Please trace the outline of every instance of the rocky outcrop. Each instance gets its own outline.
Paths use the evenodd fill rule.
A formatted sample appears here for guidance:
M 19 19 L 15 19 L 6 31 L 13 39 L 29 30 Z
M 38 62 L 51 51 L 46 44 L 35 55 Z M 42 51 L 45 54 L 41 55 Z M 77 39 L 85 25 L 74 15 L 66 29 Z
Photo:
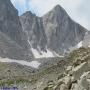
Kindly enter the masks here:
M 72 84 L 72 86 L 71 90 L 90 90 L 90 71 L 83 73 L 80 78 L 80 80 L 77 80 L 79 81 L 75 84 L 76 83 Z
M 49 83 L 47 87 L 44 89 L 42 90 L 90 90 L 90 71 L 88 71 L 88 67 L 89 69 L 88 64 L 87 66 L 85 61 L 84 63 L 81 64 L 83 65 L 78 65 L 77 67 L 73 68 L 73 65 L 71 69 L 68 69 L 70 67 L 67 67 L 68 72 L 67 70 L 64 74 L 63 72 L 63 76 L 62 74 L 60 78 L 59 76 L 59 79 L 56 84 L 55 86 L 54 84 L 52 85 Z M 84 68 L 85 66 L 85 70 Z M 50 88 L 52 89 L 49 89 Z
M 19 59 L 17 60 L 24 59 L 29 59 L 34 56 L 33 55 L 29 50 L 28 52 L 28 43 L 26 41 L 25 35 L 22 31 L 22 27 L 19 19 L 18 12 L 13 5 L 10 0 L 0 0 L 0 56 L 2 57 L 6 57 L 14 59 Z
M 31 48 L 32 46 L 32 48 L 44 51 L 46 50 L 47 39 L 46 38 L 45 31 L 44 31 L 42 19 L 38 17 L 34 14 L 33 14 L 29 11 L 28 11 L 25 13 L 21 16 L 20 15 L 20 19 L 23 29 L 23 31 L 26 33 L 27 37 L 28 40 L 27 40 L 30 45 Z
M 50 87 L 49 86 L 48 82 L 47 85 L 45 89 L 45 90 L 49 90 L 49 88 L 51 88 L 50 90 L 90 90 L 90 48 L 81 48 L 77 50 L 76 50 L 69 54 L 68 59 L 67 57 L 67 61 L 69 60 L 68 64 L 64 66 L 63 64 L 63 68 L 65 68 L 63 74 L 61 71 L 56 81 L 52 79 L 52 81 L 54 84 Z M 73 60 L 70 60 L 71 59 Z

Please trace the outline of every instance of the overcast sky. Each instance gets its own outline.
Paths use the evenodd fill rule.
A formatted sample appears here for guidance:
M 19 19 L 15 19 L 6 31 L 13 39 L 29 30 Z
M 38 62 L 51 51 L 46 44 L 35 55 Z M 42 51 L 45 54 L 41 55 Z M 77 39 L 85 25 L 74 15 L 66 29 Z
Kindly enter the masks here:
M 79 23 L 83 26 L 90 30 L 90 0 L 11 0 L 14 5 L 18 10 L 19 11 L 19 15 L 23 14 L 24 12 L 28 10 L 28 11 L 32 11 L 34 13 L 38 16 L 42 16 L 52 9 L 52 8 L 58 4 L 62 6 L 70 16 L 72 19 Z

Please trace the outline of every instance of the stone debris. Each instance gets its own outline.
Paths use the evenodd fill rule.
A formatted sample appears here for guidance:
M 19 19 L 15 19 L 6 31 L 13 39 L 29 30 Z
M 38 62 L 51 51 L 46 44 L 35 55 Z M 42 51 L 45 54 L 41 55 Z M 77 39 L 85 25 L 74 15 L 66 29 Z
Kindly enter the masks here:
M 73 74 L 74 80 L 78 80 L 83 73 L 88 70 L 88 66 L 87 62 L 85 62 L 81 64 L 76 67 L 72 70 Z
M 90 90 L 90 73 L 88 63 L 84 61 L 85 62 L 81 62 L 79 58 L 79 62 L 77 59 L 75 62 L 75 63 L 71 66 L 67 66 L 66 70 L 63 74 L 59 75 L 57 83 L 53 86 L 52 84 L 50 88 L 49 87 L 48 85 L 46 89 L 43 90 Z M 78 64 L 75 66 L 74 64 Z M 51 87 L 53 89 L 50 89 Z

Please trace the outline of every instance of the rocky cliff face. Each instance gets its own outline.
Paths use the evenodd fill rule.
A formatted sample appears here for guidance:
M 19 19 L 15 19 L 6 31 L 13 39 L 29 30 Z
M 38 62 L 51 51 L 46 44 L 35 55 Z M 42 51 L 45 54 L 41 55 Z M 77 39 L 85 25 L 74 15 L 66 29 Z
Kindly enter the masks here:
M 11 3 L 10 0 L 5 1 L 7 0 L 0 0 L 0 31 L 4 33 L 10 37 L 13 39 L 11 40 L 14 40 L 18 42 L 18 44 L 21 38 L 20 35 L 22 28 L 19 20 L 18 13 L 18 12 Z
M 47 48 L 48 49 L 52 52 L 55 57 L 56 53 L 58 55 L 63 55 L 68 51 L 70 51 L 72 47 L 75 47 L 78 43 L 84 39 L 85 34 L 87 31 L 86 29 L 72 20 L 63 8 L 58 5 L 55 7 L 49 12 L 45 15 L 41 17 L 38 17 L 30 12 L 28 12 L 24 14 L 21 17 L 20 15 L 20 20 L 23 27 L 24 32 L 27 32 L 28 34 L 29 41 L 31 45 L 34 48 L 38 50 L 42 51 L 42 50 L 47 52 Z
M 46 41 L 48 42 L 47 45 L 49 48 L 53 50 L 57 53 L 62 54 L 69 50 L 70 50 L 70 48 L 75 46 L 76 45 L 81 41 L 82 41 L 86 31 L 87 30 L 75 22 L 70 18 L 66 12 L 61 6 L 57 5 L 54 9 L 53 7 L 53 10 L 48 13 L 47 14 L 43 16 L 43 23 L 47 37 L 48 40 Z
M 36 16 L 35 14 L 33 14 L 29 11 L 23 14 L 22 16 L 19 17 L 18 15 L 18 11 L 14 7 L 10 1 L 10 0 L 8 0 L 6 1 L 6 0 L 0 0 L 0 32 L 6 35 L 5 39 L 7 37 L 6 40 L 7 42 L 4 43 L 4 46 L 5 44 L 9 43 L 8 49 L 7 47 L 3 47 L 3 46 L 1 48 L 3 47 L 4 49 L 0 50 L 0 51 L 3 54 L 4 57 L 15 58 L 16 57 L 16 59 L 44 58 L 48 58 L 48 57 L 58 57 L 63 55 L 71 50 L 72 47 L 75 47 L 79 42 L 83 40 L 84 37 L 86 34 L 87 30 L 81 26 L 73 21 L 68 15 L 64 9 L 58 5 L 55 7 L 49 12 L 45 15 L 41 17 Z M 18 53 L 21 53 L 20 58 L 18 58 L 19 56 L 18 57 L 16 53 L 17 53 L 16 48 L 18 49 L 19 51 L 22 51 L 22 53 L 21 52 L 18 52 Z M 11 42 L 17 43 L 13 45 L 13 49 L 12 50 L 10 46 L 11 46 Z M 10 51 L 15 52 L 11 54 Z M 7 38 L 10 38 L 10 40 L 8 41 L 8 39 Z M 2 42 L 4 42 L 1 37 Z M 18 45 L 18 46 L 15 46 L 15 45 Z M 14 45 L 16 48 L 14 48 Z
M 25 58 L 29 57 L 28 59 L 31 57 L 29 56 L 31 52 L 27 51 L 28 43 L 26 42 L 25 35 L 22 31 L 21 23 L 20 23 L 19 19 L 18 12 L 14 7 L 10 1 L 11 0 L 0 0 L 0 35 L 1 33 L 0 38 L 0 53 L 1 53 L 0 55 L 4 57 L 7 57 L 15 59 L 27 59 Z
M 60 75 L 59 76 L 57 81 L 56 84 L 52 81 L 54 80 L 50 81 L 49 80 L 48 86 L 44 89 L 42 90 L 90 90 L 90 59 L 89 61 L 90 55 L 90 51 L 89 51 L 90 49 L 89 48 L 85 49 L 86 48 L 80 48 L 80 49 L 75 51 L 70 54 L 68 60 L 72 58 L 72 62 L 73 60 L 72 64 L 69 64 L 69 65 L 65 67 L 65 72 Z
M 21 16 L 20 15 L 20 19 L 23 29 L 23 31 L 26 33 L 27 37 L 28 40 L 27 40 L 30 45 L 30 47 L 34 48 L 39 50 L 40 48 L 43 52 L 45 50 L 47 42 L 46 36 L 43 25 L 42 19 L 33 14 L 29 11 L 25 13 Z

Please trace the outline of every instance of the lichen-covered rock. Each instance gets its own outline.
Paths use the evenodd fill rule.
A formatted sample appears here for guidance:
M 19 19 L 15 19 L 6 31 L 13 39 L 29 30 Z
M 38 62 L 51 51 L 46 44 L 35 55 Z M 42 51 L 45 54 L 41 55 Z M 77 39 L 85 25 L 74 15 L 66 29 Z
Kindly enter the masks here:
M 74 73 L 72 73 L 74 81 L 79 79 L 82 74 L 87 71 L 89 67 L 88 66 L 87 62 L 83 62 L 85 63 L 82 63 L 76 67 L 72 69 L 72 72 Z
M 76 66 L 74 66 L 75 63 L 72 64 L 72 66 L 67 66 L 66 71 L 62 74 L 60 75 L 56 84 L 54 87 L 54 90 L 90 90 L 90 72 L 89 67 L 87 62 L 81 62 Z
M 90 76 L 90 71 L 88 72 L 86 72 L 82 74 L 82 75 L 76 84 L 72 86 L 71 90 L 90 90 L 90 77 L 88 80 L 88 76 Z

